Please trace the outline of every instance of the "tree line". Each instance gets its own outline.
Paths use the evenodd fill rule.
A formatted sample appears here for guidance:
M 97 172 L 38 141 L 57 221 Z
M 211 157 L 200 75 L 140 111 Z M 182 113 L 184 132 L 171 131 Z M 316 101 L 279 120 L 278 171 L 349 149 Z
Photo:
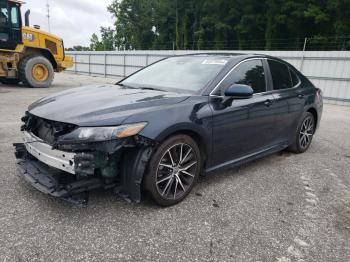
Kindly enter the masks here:
M 101 27 L 101 38 L 94 34 L 91 38 L 90 50 L 149 50 L 153 49 L 198 50 L 298 50 L 303 49 L 307 37 L 307 50 L 350 50 L 350 0 L 115 0 L 107 8 L 115 19 L 114 27 Z

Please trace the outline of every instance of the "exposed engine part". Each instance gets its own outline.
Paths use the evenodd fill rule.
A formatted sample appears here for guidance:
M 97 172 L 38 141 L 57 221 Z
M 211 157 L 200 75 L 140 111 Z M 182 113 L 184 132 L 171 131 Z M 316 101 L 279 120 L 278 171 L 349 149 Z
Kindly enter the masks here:
M 66 134 L 74 130 L 77 126 L 70 124 L 53 121 L 48 120 L 41 118 L 35 116 L 26 112 L 25 116 L 21 118 L 24 123 L 21 128 L 22 131 L 27 131 L 31 132 L 38 137 L 47 143 L 51 145 L 55 144 L 59 136 Z
M 93 175 L 95 171 L 95 158 L 94 154 L 88 153 L 79 153 L 74 156 L 75 170 L 76 174 L 79 175 L 85 176 L 88 175 Z

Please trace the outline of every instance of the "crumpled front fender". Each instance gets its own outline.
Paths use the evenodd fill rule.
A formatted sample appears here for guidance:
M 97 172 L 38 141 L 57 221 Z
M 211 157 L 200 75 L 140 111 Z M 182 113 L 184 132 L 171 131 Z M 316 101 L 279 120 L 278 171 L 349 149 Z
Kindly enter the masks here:
M 116 192 L 121 196 L 127 200 L 138 202 L 141 200 L 142 182 L 143 178 L 147 171 L 148 163 L 153 151 L 153 147 L 144 147 L 142 148 L 133 148 L 124 153 L 121 173 L 122 185 L 116 188 Z

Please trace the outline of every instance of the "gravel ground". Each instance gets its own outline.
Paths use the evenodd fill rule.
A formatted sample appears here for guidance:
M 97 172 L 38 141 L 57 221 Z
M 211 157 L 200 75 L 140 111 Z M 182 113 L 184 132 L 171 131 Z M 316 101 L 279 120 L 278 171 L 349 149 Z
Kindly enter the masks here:
M 225 172 L 202 178 L 187 199 L 176 206 L 160 209 L 147 199 L 139 204 L 127 203 L 115 197 L 112 192 L 97 191 L 90 194 L 90 202 L 87 208 L 76 208 L 64 202 L 38 192 L 19 178 L 16 174 L 12 143 L 20 141 L 20 118 L 29 104 L 42 96 L 72 87 L 90 83 L 113 82 L 117 80 L 66 74 L 57 74 L 53 87 L 46 89 L 34 89 L 0 85 L 0 261 L 284 261 L 350 261 L 350 108 L 325 104 L 321 125 L 310 148 L 306 153 L 298 155 L 282 152 Z

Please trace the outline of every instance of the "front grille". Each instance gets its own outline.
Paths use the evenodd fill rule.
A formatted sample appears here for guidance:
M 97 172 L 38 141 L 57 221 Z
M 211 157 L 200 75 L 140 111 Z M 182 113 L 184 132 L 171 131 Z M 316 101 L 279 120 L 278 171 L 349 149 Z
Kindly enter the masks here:
M 56 141 L 59 136 L 64 135 L 73 131 L 77 126 L 72 124 L 65 123 L 44 119 L 31 114 L 27 113 L 25 117 L 21 118 L 24 123 L 21 129 L 31 132 L 38 137 L 47 143 L 53 145 Z

